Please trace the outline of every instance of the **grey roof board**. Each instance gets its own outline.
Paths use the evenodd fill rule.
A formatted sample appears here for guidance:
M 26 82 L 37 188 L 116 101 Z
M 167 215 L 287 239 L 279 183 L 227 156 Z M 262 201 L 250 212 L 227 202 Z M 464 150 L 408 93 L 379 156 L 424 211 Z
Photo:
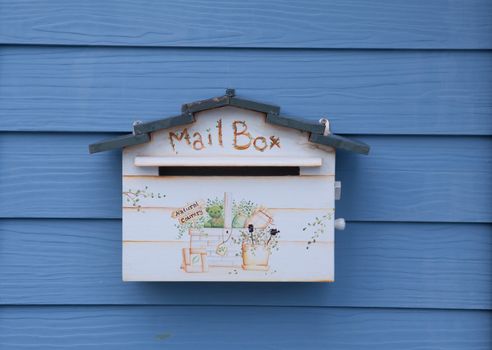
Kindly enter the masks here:
M 150 141 L 150 134 L 141 134 L 137 135 L 131 134 L 121 136 L 89 145 L 89 151 L 91 154 L 111 150 L 121 148 L 128 146 L 136 145 L 145 143 Z
M 301 119 L 283 116 L 273 113 L 268 113 L 266 119 L 267 123 L 285 127 L 292 128 L 317 134 L 323 134 L 324 132 L 325 126 L 321 124 Z
M 225 96 L 215 97 L 210 99 L 202 100 L 185 104 L 183 104 L 181 109 L 183 113 L 184 112 L 194 113 L 210 109 L 217 108 L 230 105 L 230 96 L 226 95 Z
M 90 145 L 89 148 L 90 153 L 94 153 L 129 146 L 140 144 L 150 141 L 150 137 L 149 133 L 159 130 L 165 129 L 194 122 L 194 113 L 201 111 L 227 106 L 233 106 L 245 109 L 262 112 L 267 114 L 266 121 L 271 124 L 287 127 L 303 131 L 309 132 L 310 136 L 309 140 L 314 143 L 330 146 L 363 154 L 369 154 L 369 146 L 364 143 L 333 134 L 323 136 L 325 126 L 301 119 L 283 116 L 280 115 L 280 107 L 235 97 L 235 89 L 226 89 L 226 95 L 182 105 L 182 114 L 177 116 L 134 125 L 134 134 L 126 135 L 110 140 L 104 141 Z
M 206 110 L 227 106 L 232 106 L 245 109 L 252 110 L 260 112 L 267 113 L 273 112 L 278 114 L 280 111 L 280 107 L 273 105 L 267 104 L 245 99 L 235 97 L 235 89 L 226 89 L 226 95 L 204 100 L 188 103 L 182 105 L 182 112 L 189 112 L 194 113 Z
M 235 97 L 231 97 L 229 103 L 229 105 L 234 106 L 240 108 L 266 113 L 273 113 L 271 112 L 278 114 L 280 111 L 280 107 L 273 105 L 261 103 L 254 101 L 243 99 L 242 99 Z
M 184 113 L 177 116 L 170 117 L 149 122 L 140 123 L 134 125 L 134 130 L 135 134 L 141 134 L 148 133 L 177 126 L 188 124 L 194 122 L 194 118 L 192 113 Z
M 370 146 L 362 142 L 346 138 L 335 134 L 323 135 L 312 133 L 308 141 L 323 145 L 334 147 L 338 149 L 342 149 L 366 155 L 369 154 Z

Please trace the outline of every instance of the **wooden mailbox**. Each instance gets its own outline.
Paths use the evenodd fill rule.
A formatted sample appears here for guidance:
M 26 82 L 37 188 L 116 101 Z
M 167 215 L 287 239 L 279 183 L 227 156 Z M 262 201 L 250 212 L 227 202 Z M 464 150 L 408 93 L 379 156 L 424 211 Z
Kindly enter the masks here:
M 183 105 L 181 115 L 146 123 L 135 123 L 133 134 L 91 145 L 90 153 L 123 148 L 123 280 L 128 281 L 334 281 L 334 227 L 344 225 L 343 219 L 336 221 L 334 208 L 339 186 L 335 181 L 335 149 L 340 148 L 366 154 L 370 148 L 362 143 L 331 134 L 326 120 L 314 123 L 281 116 L 279 107 L 238 98 L 230 88 L 224 96 Z

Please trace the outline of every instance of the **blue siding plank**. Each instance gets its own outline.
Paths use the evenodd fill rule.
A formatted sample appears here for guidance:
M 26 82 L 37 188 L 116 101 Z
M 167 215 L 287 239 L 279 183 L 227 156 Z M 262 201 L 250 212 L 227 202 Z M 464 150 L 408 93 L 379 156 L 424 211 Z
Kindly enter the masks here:
M 480 311 L 415 310 L 331 309 L 316 308 L 166 307 L 13 307 L 0 308 L 0 347 L 8 349 L 125 349 L 280 349 L 318 349 L 357 350 L 362 349 L 395 350 L 441 349 L 454 350 L 489 350 L 492 345 L 490 334 L 492 323 L 491 313 Z
M 15 1 L 1 0 L 0 5 L 0 43 L 27 44 L 143 46 L 212 47 L 335 48 L 361 48 L 492 49 L 492 26 L 489 15 L 492 11 L 492 4 L 486 0 L 384 0 L 375 1 L 353 0 L 349 2 L 343 0 L 325 1 L 308 0 L 300 1 L 291 0 L 209 1 L 204 0 L 168 1 L 80 1 L 53 0 L 40 2 L 32 0 Z
M 337 203 L 337 216 L 352 221 L 409 221 L 432 222 L 492 222 L 492 137 L 374 136 L 349 135 L 371 145 L 371 155 L 367 156 L 338 152 L 336 179 L 342 181 L 342 200 Z M 68 133 L 3 133 L 0 138 L 0 202 L 9 204 L 0 206 L 0 217 L 81 218 L 121 218 L 121 154 L 117 151 L 88 155 L 87 145 L 112 135 Z
M 239 50 L 209 49 L 38 47 L 7 46 L 0 49 L 0 131 L 60 131 L 131 132 L 132 122 L 136 120 L 150 121 L 179 114 L 181 104 L 224 94 L 225 88 L 235 86 L 238 96 L 280 106 L 282 115 L 300 117 L 317 122 L 323 115 L 331 119 L 333 131 L 340 134 L 389 134 L 492 135 L 492 51 L 444 51 L 354 50 Z
M 82 220 L 0 219 L 0 304 L 45 304 L 194 305 L 333 306 L 338 307 L 492 309 L 492 226 L 488 224 L 421 224 L 399 223 L 348 223 L 346 231 L 336 233 L 335 255 L 336 281 L 332 283 L 127 283 L 121 282 L 121 222 L 117 220 Z

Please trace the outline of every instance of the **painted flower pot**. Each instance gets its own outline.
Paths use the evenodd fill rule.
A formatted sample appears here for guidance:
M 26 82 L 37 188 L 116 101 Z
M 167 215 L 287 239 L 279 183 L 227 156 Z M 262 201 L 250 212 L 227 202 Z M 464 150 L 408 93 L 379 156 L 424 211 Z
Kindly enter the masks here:
M 246 270 L 256 270 L 265 271 L 269 269 L 268 263 L 269 263 L 270 250 L 266 246 L 262 245 L 252 245 L 248 243 L 242 243 L 242 253 L 243 263 L 242 268 Z

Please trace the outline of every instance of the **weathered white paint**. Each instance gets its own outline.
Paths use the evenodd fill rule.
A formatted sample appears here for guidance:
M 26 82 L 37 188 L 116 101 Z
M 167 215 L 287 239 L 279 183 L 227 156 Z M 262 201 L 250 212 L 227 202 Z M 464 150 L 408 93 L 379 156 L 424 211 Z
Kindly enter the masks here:
M 183 242 L 123 242 L 123 253 L 125 264 L 123 271 L 123 281 L 263 281 L 267 282 L 296 281 L 312 282 L 319 281 L 334 281 L 334 275 L 333 263 L 334 257 L 334 246 L 333 242 L 316 243 L 307 251 L 305 242 L 280 242 L 279 249 L 270 256 L 270 267 L 268 271 L 251 271 L 243 270 L 241 266 L 231 267 L 219 267 L 211 268 L 205 273 L 188 273 L 180 269 L 181 261 L 181 249 L 187 247 L 187 243 Z
M 293 158 L 291 157 L 221 157 L 197 157 L 185 156 L 181 157 L 177 156 L 173 157 L 147 157 L 137 156 L 135 159 L 135 166 L 142 167 L 178 166 L 184 167 L 207 166 L 214 166 L 218 167 L 222 166 L 235 167 L 249 167 L 253 166 L 262 167 L 270 166 L 279 167 L 318 167 L 322 165 L 322 158 L 316 157 Z
M 176 208 L 199 199 L 222 198 L 225 191 L 233 193 L 235 199 L 250 199 L 268 208 L 304 208 L 309 209 L 332 208 L 334 201 L 334 176 L 288 176 L 274 177 L 270 176 L 226 177 L 184 177 L 172 176 L 168 177 L 150 176 L 124 176 L 123 181 L 123 193 L 134 192 L 139 190 L 147 192 L 147 196 L 141 195 L 137 204 L 144 207 L 159 207 Z M 123 207 L 136 207 L 132 202 L 128 202 L 124 196 Z M 154 199 L 149 195 L 154 193 Z
M 126 148 L 123 153 L 123 278 L 129 281 L 332 281 L 334 277 L 334 249 L 335 153 L 332 148 L 309 144 L 307 133 L 266 123 L 264 114 L 231 107 L 225 107 L 198 113 L 193 124 L 152 133 L 150 143 Z M 300 166 L 300 176 L 179 176 L 158 176 L 159 166 Z M 248 224 L 253 224 L 254 231 L 249 233 Z

